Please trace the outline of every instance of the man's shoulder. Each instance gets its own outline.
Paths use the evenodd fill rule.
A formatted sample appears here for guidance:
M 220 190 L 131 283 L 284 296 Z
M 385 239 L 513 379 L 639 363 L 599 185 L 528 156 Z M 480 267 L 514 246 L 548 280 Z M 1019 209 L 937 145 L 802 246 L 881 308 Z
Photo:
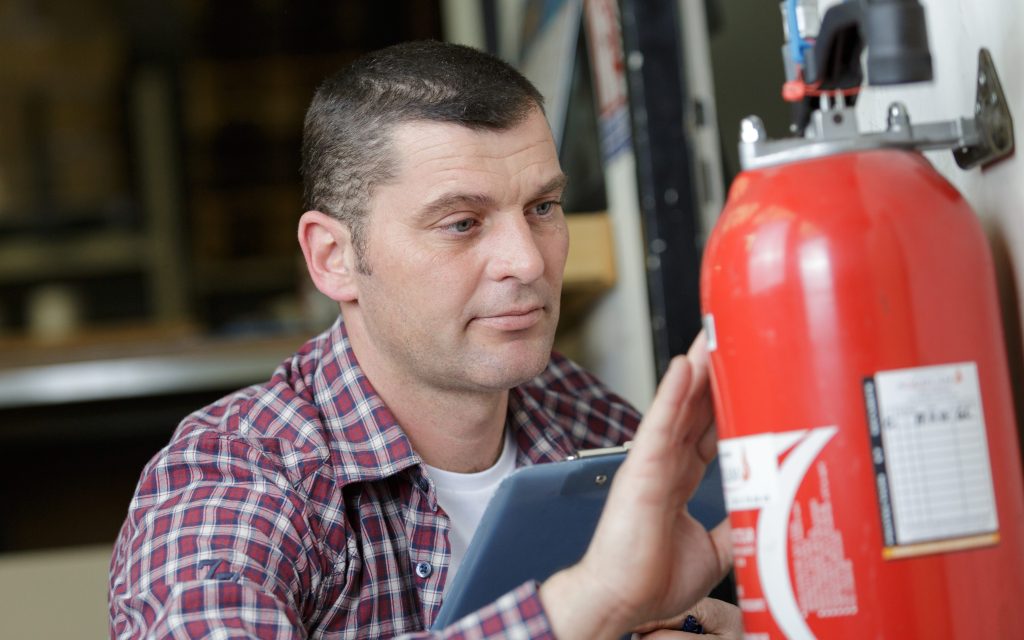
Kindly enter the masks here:
M 165 451 L 169 454 L 206 452 L 213 450 L 240 457 L 265 458 L 277 465 L 290 467 L 290 471 L 302 475 L 319 466 L 329 458 L 328 440 L 316 399 L 315 384 L 318 357 L 315 351 L 315 339 L 311 341 L 278 366 L 269 380 L 237 390 L 191 413 L 181 421 Z

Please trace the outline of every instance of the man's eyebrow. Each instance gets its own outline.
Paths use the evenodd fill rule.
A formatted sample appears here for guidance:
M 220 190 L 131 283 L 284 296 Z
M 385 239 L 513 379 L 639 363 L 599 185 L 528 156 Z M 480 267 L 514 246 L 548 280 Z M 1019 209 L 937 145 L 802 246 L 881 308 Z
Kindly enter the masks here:
M 562 191 L 565 187 L 568 181 L 568 176 L 562 173 L 547 182 L 539 189 L 535 193 L 528 201 L 532 201 L 556 191 Z
M 494 200 L 490 196 L 482 194 L 456 192 L 442 195 L 422 206 L 415 216 L 419 220 L 428 220 L 448 213 L 452 210 L 467 205 L 472 208 L 488 208 L 494 206 Z M 564 188 L 568 180 L 568 176 L 562 173 L 545 183 L 531 195 L 527 202 L 535 200 Z
M 493 199 L 485 194 L 457 193 L 444 194 L 426 204 L 416 213 L 416 218 L 420 220 L 430 219 L 448 213 L 453 209 L 467 205 L 476 208 L 487 208 L 493 205 Z

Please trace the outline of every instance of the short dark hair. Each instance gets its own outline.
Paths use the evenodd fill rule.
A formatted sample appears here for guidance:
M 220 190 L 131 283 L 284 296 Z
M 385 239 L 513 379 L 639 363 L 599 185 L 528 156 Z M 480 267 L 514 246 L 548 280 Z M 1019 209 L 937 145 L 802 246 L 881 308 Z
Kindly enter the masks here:
M 534 108 L 543 110 L 543 98 L 536 88 L 512 66 L 491 55 L 463 45 L 430 41 L 416 41 L 396 45 L 365 55 L 323 82 L 316 91 L 305 118 L 302 149 L 302 170 L 306 210 L 320 210 L 349 225 L 360 269 L 365 271 L 363 222 L 374 188 L 395 176 L 396 162 L 390 140 L 393 126 L 418 121 L 453 123 L 477 130 L 507 130 L 524 120 Z

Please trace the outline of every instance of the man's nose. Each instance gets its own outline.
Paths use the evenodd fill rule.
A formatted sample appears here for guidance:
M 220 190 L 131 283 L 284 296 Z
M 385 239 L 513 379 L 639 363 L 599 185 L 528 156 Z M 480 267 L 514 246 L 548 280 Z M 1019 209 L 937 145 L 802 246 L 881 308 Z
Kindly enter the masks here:
M 498 223 L 490 239 L 488 269 L 488 275 L 494 280 L 498 281 L 508 278 L 514 278 L 524 283 L 530 283 L 541 277 L 545 270 L 544 257 L 539 244 L 540 238 L 523 214 L 506 216 Z

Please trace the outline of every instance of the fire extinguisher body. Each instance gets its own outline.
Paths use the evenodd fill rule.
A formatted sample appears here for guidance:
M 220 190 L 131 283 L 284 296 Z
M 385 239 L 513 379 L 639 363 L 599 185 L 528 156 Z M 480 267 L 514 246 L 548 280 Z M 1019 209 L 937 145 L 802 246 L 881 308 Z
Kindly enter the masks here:
M 743 172 L 733 183 L 728 202 L 706 248 L 701 276 L 702 306 L 711 345 L 711 371 L 727 505 L 732 526 L 738 593 L 749 638 L 939 638 L 972 637 L 1024 638 L 1024 487 L 992 261 L 981 225 L 959 193 L 917 152 L 873 150 L 839 154 Z

